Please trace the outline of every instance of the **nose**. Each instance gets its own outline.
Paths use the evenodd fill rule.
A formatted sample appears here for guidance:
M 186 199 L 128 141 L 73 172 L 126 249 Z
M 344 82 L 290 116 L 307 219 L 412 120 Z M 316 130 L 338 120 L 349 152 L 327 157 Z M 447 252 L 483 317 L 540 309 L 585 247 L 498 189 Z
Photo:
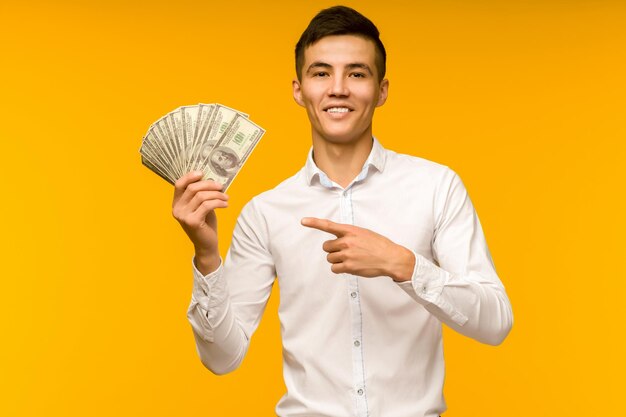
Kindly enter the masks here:
M 344 77 L 338 76 L 333 78 L 331 83 L 329 87 L 329 96 L 340 97 L 344 97 L 349 95 L 349 91 L 347 81 Z

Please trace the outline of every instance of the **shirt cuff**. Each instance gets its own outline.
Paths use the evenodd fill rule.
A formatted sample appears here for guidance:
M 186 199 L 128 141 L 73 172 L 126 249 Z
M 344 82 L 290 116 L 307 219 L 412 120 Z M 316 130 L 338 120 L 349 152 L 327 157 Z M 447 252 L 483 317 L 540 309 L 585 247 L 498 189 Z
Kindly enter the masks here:
M 227 297 L 227 290 L 225 281 L 223 278 L 223 263 L 220 258 L 220 264 L 216 270 L 204 276 L 197 268 L 195 264 L 195 257 L 192 258 L 193 281 L 192 298 L 194 298 L 204 310 L 208 310 L 212 307 L 214 307 L 223 303 Z
M 419 303 L 425 306 L 432 304 L 436 306 L 448 317 L 458 325 L 463 325 L 469 319 L 457 310 L 441 295 L 450 274 L 421 255 L 414 252 L 415 258 L 415 265 L 411 281 L 397 282 L 400 287 L 409 295 Z
M 193 285 L 191 301 L 187 314 L 190 324 L 201 338 L 208 342 L 214 342 L 214 331 L 215 327 L 223 313 L 224 308 L 223 305 L 228 297 L 227 285 L 223 276 L 222 263 L 220 258 L 220 266 L 214 271 L 206 275 L 202 275 L 195 265 L 195 259 L 192 258 L 193 281 Z
M 406 291 L 410 291 L 410 295 L 416 295 L 423 304 L 431 303 L 440 296 L 443 290 L 445 279 L 445 272 L 422 256 L 412 251 L 415 258 L 415 264 L 411 279 L 406 281 L 396 281 L 400 287 Z

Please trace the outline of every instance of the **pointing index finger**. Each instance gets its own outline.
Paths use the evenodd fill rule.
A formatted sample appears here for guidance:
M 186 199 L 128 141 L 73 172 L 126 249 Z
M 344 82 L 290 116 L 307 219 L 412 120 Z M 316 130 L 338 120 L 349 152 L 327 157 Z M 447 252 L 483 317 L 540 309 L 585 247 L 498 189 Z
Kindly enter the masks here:
M 349 232 L 349 225 L 342 224 L 333 222 L 329 220 L 310 217 L 306 217 L 301 220 L 301 223 L 303 226 L 319 230 L 332 234 L 339 238 L 345 235 Z

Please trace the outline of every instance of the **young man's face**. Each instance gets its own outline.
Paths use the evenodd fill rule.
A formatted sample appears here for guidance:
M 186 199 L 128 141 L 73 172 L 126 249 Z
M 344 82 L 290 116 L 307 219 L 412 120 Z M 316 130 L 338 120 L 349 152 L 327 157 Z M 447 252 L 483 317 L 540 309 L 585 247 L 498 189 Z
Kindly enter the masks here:
M 379 81 L 375 63 L 376 53 L 375 44 L 370 40 L 353 35 L 326 36 L 305 49 L 301 81 L 293 80 L 293 92 L 296 102 L 306 108 L 312 128 L 313 141 L 321 140 L 339 144 L 353 143 L 362 140 L 370 140 L 372 135 L 372 120 L 375 108 L 384 104 L 387 96 L 388 80 Z

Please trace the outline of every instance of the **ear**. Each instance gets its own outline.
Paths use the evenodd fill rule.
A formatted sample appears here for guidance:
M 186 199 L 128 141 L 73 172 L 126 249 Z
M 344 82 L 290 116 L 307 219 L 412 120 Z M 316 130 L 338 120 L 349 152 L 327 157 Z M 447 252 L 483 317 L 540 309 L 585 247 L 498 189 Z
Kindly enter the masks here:
M 296 103 L 303 107 L 305 107 L 304 100 L 303 102 L 300 82 L 296 79 L 295 78 L 292 82 L 293 94 L 294 99 Z
M 377 102 L 376 107 L 380 107 L 381 106 L 385 103 L 388 96 L 389 82 L 387 79 L 383 79 L 380 84 L 379 91 L 379 97 Z

